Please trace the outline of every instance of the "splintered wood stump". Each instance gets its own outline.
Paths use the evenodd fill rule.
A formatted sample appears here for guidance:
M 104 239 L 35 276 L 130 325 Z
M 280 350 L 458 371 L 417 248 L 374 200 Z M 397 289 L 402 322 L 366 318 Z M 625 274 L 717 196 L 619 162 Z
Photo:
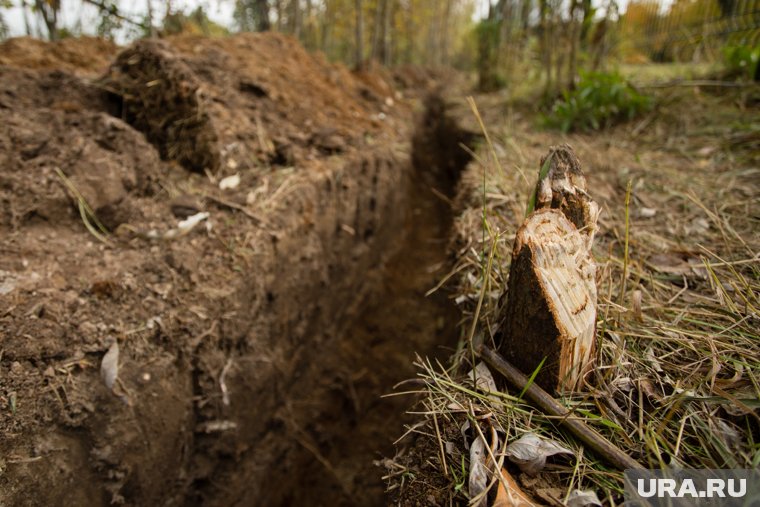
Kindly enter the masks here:
M 570 392 L 581 389 L 583 376 L 590 370 L 594 355 L 597 293 L 595 280 L 596 266 L 591 251 L 599 210 L 586 191 L 586 183 L 577 158 L 569 146 L 563 145 L 551 149 L 541 162 L 541 170 L 535 194 L 535 210 L 526 219 L 516 234 L 508 286 L 507 302 L 503 311 L 500 352 L 528 376 L 544 361 L 535 382 L 548 391 Z

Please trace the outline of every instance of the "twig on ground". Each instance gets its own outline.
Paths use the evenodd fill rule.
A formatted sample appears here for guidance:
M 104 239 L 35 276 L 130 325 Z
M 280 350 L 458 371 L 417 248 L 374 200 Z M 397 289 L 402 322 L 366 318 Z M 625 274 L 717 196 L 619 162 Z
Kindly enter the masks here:
M 643 469 L 644 467 L 601 435 L 580 420 L 572 417 L 572 413 L 565 407 L 560 404 L 550 395 L 536 384 L 529 384 L 529 379 L 496 352 L 486 347 L 482 347 L 479 351 L 479 356 L 503 376 L 511 384 L 518 389 L 525 389 L 525 396 L 548 415 L 561 418 L 560 423 L 607 462 L 621 470 L 630 469 Z
M 248 217 L 254 220 L 257 224 L 266 226 L 266 222 L 260 217 L 250 211 L 244 206 L 209 194 L 204 194 L 203 197 L 206 198 L 219 205 L 225 207 L 238 211 L 239 211 Z

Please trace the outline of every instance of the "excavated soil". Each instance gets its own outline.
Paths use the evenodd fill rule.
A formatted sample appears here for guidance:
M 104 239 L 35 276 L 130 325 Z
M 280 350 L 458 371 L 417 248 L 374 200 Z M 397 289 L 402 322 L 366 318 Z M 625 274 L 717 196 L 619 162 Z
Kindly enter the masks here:
M 433 95 L 422 104 L 393 89 L 390 77 L 369 71 L 356 75 L 302 49 L 288 37 L 267 34 L 213 40 L 187 37 L 141 42 L 123 50 L 93 39 L 49 45 L 28 39 L 11 40 L 0 46 L 0 461 L 0 505 L 385 505 L 383 471 L 372 462 L 392 452 L 392 440 L 401 433 L 410 399 L 380 397 L 412 374 L 414 355 L 444 354 L 455 342 L 457 312 L 443 292 L 424 297 L 452 265 L 446 248 L 451 226 L 451 197 L 467 157 L 458 145 L 473 139 L 447 118 L 445 105 Z M 110 390 L 102 378 L 101 361 L 115 340 L 119 344 L 118 380 Z M 178 222 L 203 211 L 209 217 L 188 232 L 179 232 Z M 218 182 L 236 174 L 240 184 L 222 191 Z

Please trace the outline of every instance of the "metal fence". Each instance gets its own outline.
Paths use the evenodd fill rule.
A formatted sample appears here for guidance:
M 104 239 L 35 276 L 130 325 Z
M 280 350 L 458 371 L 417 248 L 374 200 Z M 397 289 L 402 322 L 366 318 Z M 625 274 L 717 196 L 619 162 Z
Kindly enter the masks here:
M 760 47 L 760 0 L 679 0 L 668 5 L 660 0 L 646 1 L 629 4 L 626 14 L 621 17 L 621 29 L 630 48 L 641 53 L 654 61 L 689 61 L 714 52 L 727 45 L 744 45 L 752 47 Z

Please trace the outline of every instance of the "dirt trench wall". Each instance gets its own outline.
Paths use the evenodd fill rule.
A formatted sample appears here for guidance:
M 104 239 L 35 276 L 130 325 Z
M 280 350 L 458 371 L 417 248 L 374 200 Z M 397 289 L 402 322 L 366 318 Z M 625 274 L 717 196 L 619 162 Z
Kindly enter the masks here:
M 382 123 L 373 117 L 389 107 L 343 70 L 312 58 L 280 37 L 244 37 L 217 42 L 178 40 L 175 44 L 194 55 L 199 46 L 205 56 L 180 58 L 191 78 L 207 88 L 204 100 L 212 119 L 227 130 L 219 135 L 220 176 L 235 171 L 241 174 L 240 188 L 222 196 L 222 201 L 247 210 L 247 194 L 263 189 L 248 216 L 208 196 L 220 195 L 215 180 L 183 170 L 146 140 L 146 129 L 113 116 L 113 91 L 96 82 L 59 71 L 29 70 L 0 65 L 0 199 L 4 205 L 0 221 L 0 435 L 0 503 L 11 505 L 203 504 L 276 504 L 283 499 L 308 447 L 320 449 L 326 412 L 332 418 L 351 413 L 346 380 L 352 365 L 336 364 L 335 347 L 363 346 L 336 339 L 378 281 L 381 268 L 402 241 L 413 172 L 404 110 Z M 173 240 L 149 240 L 146 231 L 163 231 L 177 225 L 170 204 L 182 192 L 195 194 L 200 209 L 210 212 L 210 226 Z M 244 98 L 237 85 L 244 79 L 228 60 L 246 61 L 240 48 L 282 56 L 269 67 L 274 76 L 255 81 L 270 91 L 267 97 Z M 63 170 L 113 232 L 106 246 L 89 233 L 55 169 Z M 108 392 L 99 374 L 100 361 L 114 338 L 120 345 L 119 371 L 121 399 Z M 256 139 L 291 147 L 291 155 L 277 162 L 258 148 L 245 148 Z M 236 124 L 213 112 L 251 117 L 253 122 Z M 305 86 L 326 90 L 326 98 L 310 99 Z M 214 54 L 220 63 L 206 75 L 198 74 Z M 345 81 L 344 91 L 333 90 L 335 79 Z M 248 131 L 259 122 L 266 133 Z M 290 108 L 301 94 L 301 108 Z M 295 75 L 301 67 L 312 74 Z M 285 163 L 292 168 L 268 168 Z
M 191 491 L 207 505 L 253 504 L 278 505 L 289 494 L 302 459 L 303 440 L 310 441 L 328 412 L 339 412 L 350 403 L 347 391 L 340 386 L 353 367 L 339 362 L 343 326 L 357 315 L 368 292 L 376 288 L 383 262 L 392 256 L 403 231 L 411 166 L 402 159 L 374 153 L 351 161 L 311 180 L 294 184 L 292 196 L 282 203 L 289 216 L 281 234 L 260 236 L 263 243 L 259 267 L 244 283 L 240 299 L 244 302 L 232 328 L 236 348 L 227 384 L 231 394 L 229 406 L 210 404 L 195 415 L 202 420 L 228 419 L 238 422 L 239 429 L 226 435 L 197 436 L 199 464 Z M 218 390 L 217 375 L 228 361 L 211 342 L 200 350 L 206 366 L 196 379 L 206 393 Z M 361 342 L 347 345 L 362 348 Z
M 336 374 L 347 365 L 335 364 L 333 347 L 341 325 L 358 308 L 385 258 L 391 254 L 404 218 L 408 166 L 401 159 L 373 153 L 333 162 L 328 169 L 298 179 L 271 219 L 278 222 L 277 232 L 259 231 L 252 236 L 254 265 L 230 285 L 227 295 L 210 300 L 191 289 L 179 291 L 188 303 L 196 299 L 208 314 L 183 330 L 178 322 L 170 322 L 172 310 L 158 313 L 165 327 L 142 343 L 127 339 L 121 343 L 120 377 L 131 396 L 131 407 L 107 392 L 97 372 L 101 352 L 85 353 L 79 363 L 92 365 L 72 372 L 65 386 L 45 394 L 38 404 L 62 396 L 62 409 L 43 410 L 48 419 L 28 428 L 20 427 L 3 439 L 3 455 L 15 458 L 0 479 L 0 500 L 9 505 L 105 505 L 113 500 L 131 505 L 155 505 L 174 501 L 226 506 L 242 500 L 259 504 L 275 504 L 283 492 L 274 485 L 296 471 L 290 457 L 301 450 L 294 437 L 315 425 L 324 411 L 334 409 Z M 23 404 L 18 415 L 29 413 L 33 388 L 24 389 L 31 382 L 56 386 L 46 374 L 47 364 L 55 370 L 72 361 L 67 351 L 62 359 L 10 355 L 3 366 L 3 376 L 23 375 L 26 386 L 12 387 Z M 307 398 L 293 399 L 293 390 L 307 391 Z M 99 311 L 119 312 L 118 308 L 100 304 Z M 222 372 L 229 402 L 225 404 L 221 381 Z M 146 264 L 160 261 L 145 251 Z M 184 260 L 175 260 L 177 273 L 182 273 Z M 15 333 L 12 322 L 3 333 Z

